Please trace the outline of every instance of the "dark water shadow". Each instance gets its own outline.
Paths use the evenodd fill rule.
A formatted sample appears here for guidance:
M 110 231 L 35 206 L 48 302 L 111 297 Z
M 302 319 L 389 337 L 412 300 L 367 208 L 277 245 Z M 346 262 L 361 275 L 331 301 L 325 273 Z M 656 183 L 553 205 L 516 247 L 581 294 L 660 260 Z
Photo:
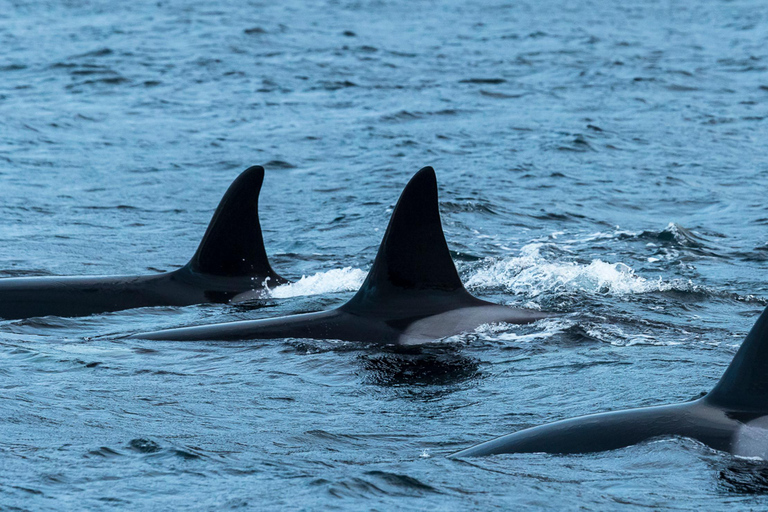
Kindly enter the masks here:
M 768 461 L 759 460 L 732 459 L 717 469 L 717 486 L 719 491 L 730 494 L 747 495 L 763 495 L 768 494 Z
M 359 357 L 360 369 L 357 373 L 366 383 L 384 386 L 448 386 L 478 378 L 481 374 L 478 361 L 461 353 L 460 347 L 452 346 L 435 346 L 403 347 L 395 346 L 380 350 L 375 354 L 366 354 Z

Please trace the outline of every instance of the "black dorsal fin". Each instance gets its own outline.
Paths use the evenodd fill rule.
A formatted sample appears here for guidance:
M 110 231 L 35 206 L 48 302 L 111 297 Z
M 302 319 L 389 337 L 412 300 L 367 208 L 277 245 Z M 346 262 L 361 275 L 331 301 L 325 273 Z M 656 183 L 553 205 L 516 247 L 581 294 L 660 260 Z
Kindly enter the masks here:
M 707 399 L 722 407 L 737 410 L 768 410 L 768 307 L 760 316 L 734 357 L 731 363 L 714 389 L 707 395 Z
M 392 298 L 392 294 L 406 295 L 410 292 L 426 291 L 461 292 L 462 296 L 471 297 L 464 288 L 450 254 L 441 225 L 436 177 L 433 168 L 425 167 L 416 173 L 404 189 L 396 205 L 378 252 L 370 271 L 359 291 L 343 308 L 350 310 L 379 306 Z
M 240 174 L 230 186 L 220 203 L 195 254 L 187 266 L 193 272 L 225 277 L 245 277 L 272 278 L 278 281 L 284 281 L 270 266 L 263 241 L 258 212 L 258 199 L 264 176 L 264 169 L 260 166 L 252 166 Z

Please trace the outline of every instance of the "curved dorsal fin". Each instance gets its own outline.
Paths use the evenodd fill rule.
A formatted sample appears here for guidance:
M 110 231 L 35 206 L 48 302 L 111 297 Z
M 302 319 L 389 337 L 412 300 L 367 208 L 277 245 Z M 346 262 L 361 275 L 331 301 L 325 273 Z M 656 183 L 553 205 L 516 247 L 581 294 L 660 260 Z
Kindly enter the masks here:
M 258 199 L 264 176 L 264 169 L 260 166 L 252 166 L 240 174 L 230 186 L 220 203 L 195 254 L 186 267 L 195 272 L 224 277 L 269 277 L 280 281 L 284 280 L 270 267 L 263 241 L 258 212 Z
M 425 167 L 416 173 L 404 189 L 393 212 L 385 234 L 369 274 L 358 292 L 343 308 L 356 309 L 366 306 L 380 305 L 395 294 L 405 295 L 409 292 L 432 290 L 447 292 L 459 292 L 471 298 L 464 288 L 450 254 L 441 225 L 436 177 L 433 168 Z
M 720 406 L 737 410 L 760 410 L 765 411 L 768 407 L 768 307 L 760 316 L 747 336 L 728 367 L 718 383 L 708 395 L 707 399 Z

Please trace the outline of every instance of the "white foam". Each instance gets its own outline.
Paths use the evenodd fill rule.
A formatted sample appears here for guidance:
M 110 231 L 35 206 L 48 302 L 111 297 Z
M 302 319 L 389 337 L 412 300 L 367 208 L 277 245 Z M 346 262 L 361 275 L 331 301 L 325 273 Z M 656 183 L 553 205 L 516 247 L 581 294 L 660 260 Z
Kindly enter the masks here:
M 597 340 L 609 343 L 615 346 L 631 346 L 640 345 L 669 346 L 680 345 L 683 341 L 670 339 L 666 336 L 658 337 L 641 333 L 627 333 L 620 327 L 616 325 L 606 324 L 588 324 L 583 327 L 587 335 Z
M 529 326 L 523 326 L 515 324 L 500 323 L 488 324 L 482 325 L 475 329 L 475 334 L 483 338 L 492 339 L 496 341 L 508 341 L 512 342 L 523 343 L 550 338 L 556 334 L 564 331 L 573 326 L 575 322 L 570 319 L 564 318 L 551 318 L 537 321 L 535 325 L 539 330 L 525 334 L 519 334 L 513 331 Z
M 309 276 L 304 276 L 299 280 L 295 282 L 279 286 L 269 290 L 269 296 L 276 298 L 287 298 L 291 297 L 348 291 L 354 291 L 360 288 L 367 274 L 368 273 L 360 269 L 349 267 L 338 269 L 334 269 Z
M 660 279 L 652 280 L 636 275 L 634 269 L 623 263 L 610 263 L 597 259 L 585 264 L 575 262 L 549 261 L 540 253 L 544 243 L 532 243 L 521 248 L 519 256 L 492 262 L 469 277 L 466 283 L 467 287 L 477 289 L 502 287 L 513 293 L 534 297 L 544 293 L 559 293 L 577 291 L 581 292 L 620 295 L 645 293 L 653 291 L 665 291 L 675 288 L 677 284 Z
M 663 346 L 680 345 L 682 341 L 659 339 L 649 335 L 641 334 L 630 334 L 623 331 L 620 327 L 612 325 L 585 323 L 574 318 L 564 317 L 556 317 L 539 320 L 534 325 L 537 331 L 531 332 L 531 325 L 524 325 L 500 323 L 484 324 L 475 329 L 472 335 L 485 340 L 519 343 L 526 343 L 546 340 L 567 331 L 575 326 L 580 325 L 588 336 L 596 340 L 618 346 L 649 345 Z

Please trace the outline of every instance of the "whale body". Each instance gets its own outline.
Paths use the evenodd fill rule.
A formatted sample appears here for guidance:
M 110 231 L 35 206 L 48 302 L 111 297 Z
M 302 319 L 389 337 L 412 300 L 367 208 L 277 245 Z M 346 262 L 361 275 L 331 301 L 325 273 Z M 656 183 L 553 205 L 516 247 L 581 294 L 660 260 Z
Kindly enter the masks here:
M 166 330 L 133 335 L 135 338 L 159 340 L 237 340 L 291 338 L 327 339 L 387 344 L 419 344 L 470 331 L 484 324 L 495 323 L 525 324 L 550 316 L 543 312 L 513 308 L 491 303 L 472 296 L 463 286 L 446 243 L 440 220 L 437 184 L 434 169 L 425 166 L 412 178 L 404 190 L 394 210 L 373 265 L 360 289 L 350 301 L 333 310 L 267 319 L 216 324 Z
M 658 438 L 685 437 L 694 439 L 714 449 L 745 457 L 756 457 L 768 460 L 768 308 L 761 315 L 735 355 L 731 363 L 716 386 L 702 398 L 685 403 L 620 411 L 584 416 L 526 429 L 491 440 L 451 455 L 458 458 L 484 456 L 496 454 L 541 452 L 559 454 L 570 454 L 596 452 L 617 449 Z
M 129 276 L 37 277 L 0 278 L 0 319 L 17 319 L 51 315 L 67 317 L 81 316 L 141 307 L 162 306 L 183 306 L 201 303 L 225 303 L 239 295 L 288 282 L 271 268 L 265 251 L 258 214 L 258 198 L 264 177 L 264 168 L 255 165 L 242 172 L 231 185 L 221 201 L 195 254 L 185 266 L 175 271 L 151 275 Z

